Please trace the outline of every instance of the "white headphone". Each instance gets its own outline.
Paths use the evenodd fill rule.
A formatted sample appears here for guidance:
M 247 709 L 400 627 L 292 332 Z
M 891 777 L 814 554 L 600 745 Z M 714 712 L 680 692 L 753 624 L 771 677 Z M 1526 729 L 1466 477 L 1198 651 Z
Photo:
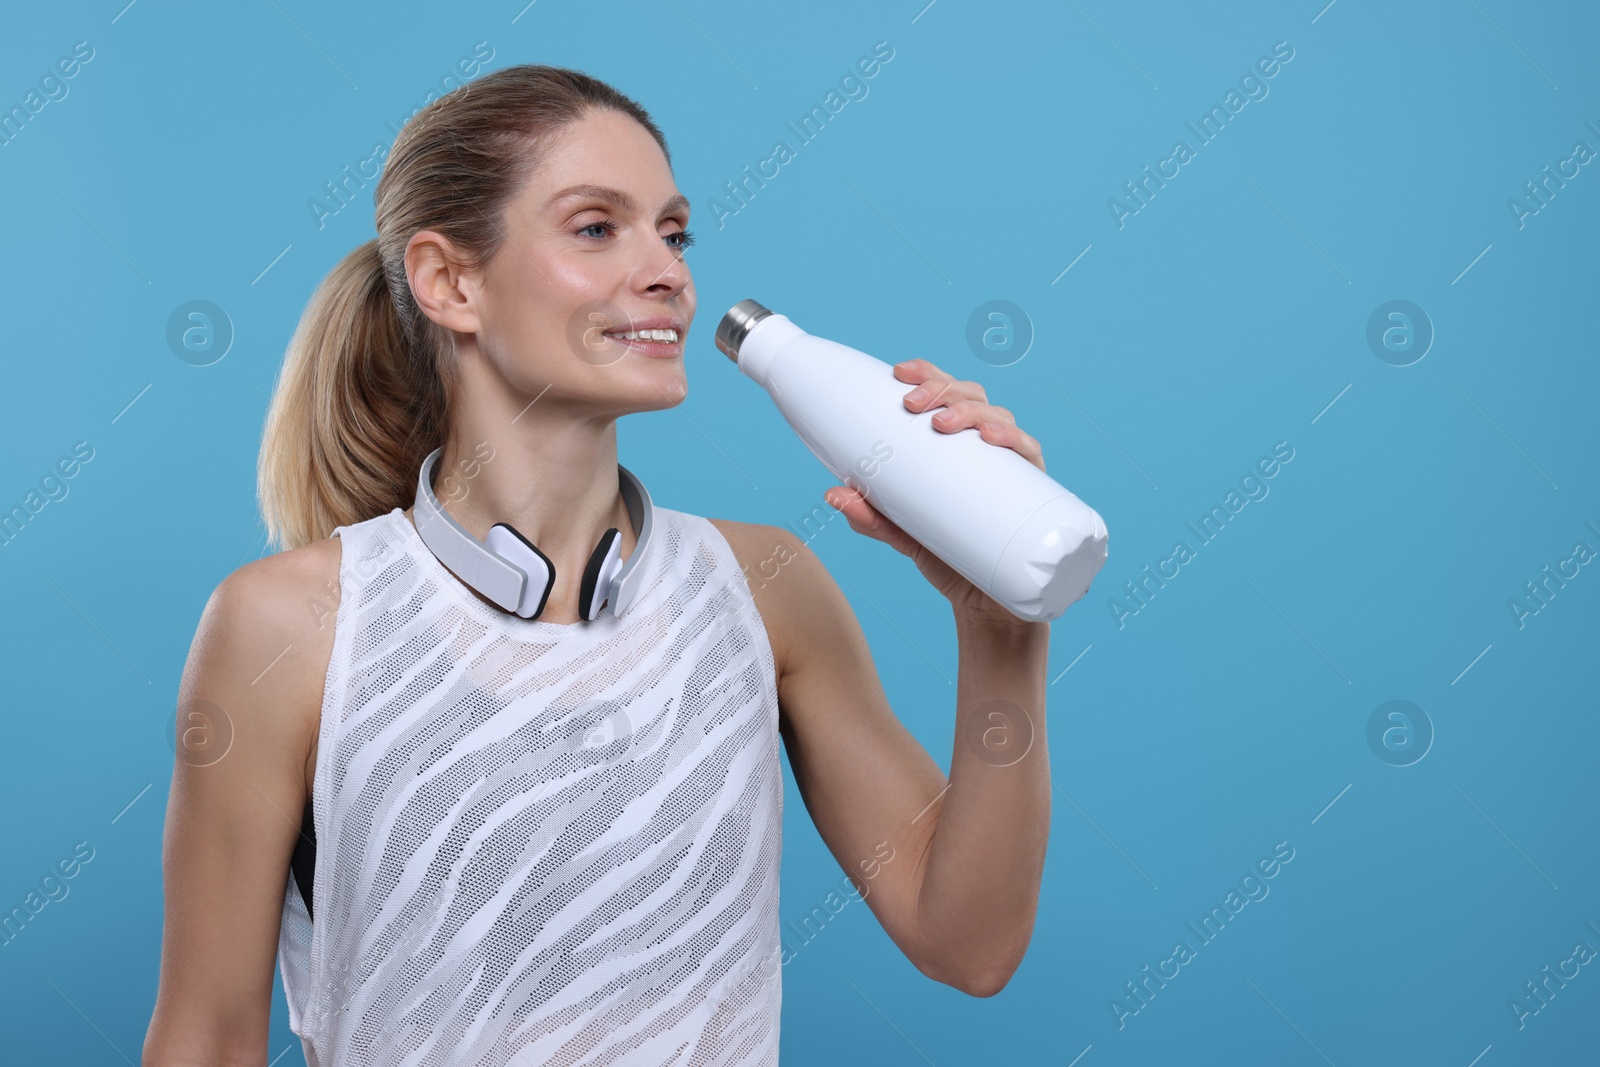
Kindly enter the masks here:
M 546 555 L 508 523 L 496 523 L 481 543 L 440 506 L 432 487 L 434 469 L 443 448 L 431 451 L 420 467 L 413 522 L 426 546 L 455 575 L 505 610 L 530 621 L 541 615 L 555 582 L 555 567 Z M 639 595 L 642 570 L 639 565 L 651 540 L 653 507 L 649 493 L 635 475 L 618 464 L 619 486 L 635 532 L 636 546 L 626 562 L 621 559 L 621 537 L 616 527 L 607 530 L 591 555 L 580 583 L 579 609 L 582 619 L 593 622 L 608 605 L 612 614 L 620 617 Z

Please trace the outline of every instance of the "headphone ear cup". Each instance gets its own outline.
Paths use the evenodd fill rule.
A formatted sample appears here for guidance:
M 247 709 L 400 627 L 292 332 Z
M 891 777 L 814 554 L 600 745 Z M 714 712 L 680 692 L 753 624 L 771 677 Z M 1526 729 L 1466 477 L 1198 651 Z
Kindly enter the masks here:
M 619 531 L 614 527 L 606 531 L 587 563 L 580 586 L 580 611 L 585 621 L 592 621 L 597 618 L 603 605 L 610 597 L 612 579 L 621 566 L 621 540 Z
M 497 523 L 489 530 L 484 543 L 489 550 L 524 573 L 527 579 L 516 613 L 525 619 L 537 619 L 544 609 L 555 583 L 555 567 L 546 555 L 509 524 Z

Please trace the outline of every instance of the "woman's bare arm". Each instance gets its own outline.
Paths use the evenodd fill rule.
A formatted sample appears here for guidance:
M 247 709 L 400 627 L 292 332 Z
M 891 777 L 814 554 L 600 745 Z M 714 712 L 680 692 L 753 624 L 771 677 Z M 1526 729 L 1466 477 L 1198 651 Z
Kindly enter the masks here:
M 143 1050 L 144 1067 L 265 1065 L 273 972 L 289 862 L 310 788 L 317 727 L 338 598 L 339 545 L 330 540 L 255 561 L 234 572 L 217 587 L 203 611 L 179 688 L 177 752 L 167 811 L 163 855 L 165 906 L 159 992 Z
M 923 974 L 975 996 L 990 996 L 1002 989 L 1023 958 L 1034 924 L 1050 817 L 1048 759 L 1043 716 L 1048 623 L 978 624 L 958 614 L 959 669 L 956 685 L 955 741 L 949 778 L 892 711 L 855 612 L 820 559 L 791 532 L 777 527 L 718 522 L 744 564 L 778 658 L 781 730 L 797 786 L 820 835 L 892 940 Z M 759 562 L 773 559 L 782 564 L 756 574 Z M 999 710 L 1009 721 L 989 717 Z
M 1024 956 L 1034 925 L 1048 837 L 1051 798 L 1045 711 L 1049 624 L 1017 619 L 875 509 L 861 492 L 838 487 L 829 494 L 854 531 L 883 541 L 913 560 L 926 579 L 951 601 L 959 650 L 954 739 L 948 779 L 892 712 L 855 613 L 819 559 L 787 529 L 728 523 L 750 581 L 779 658 L 780 725 L 798 788 L 819 832 L 893 941 L 924 974 L 976 996 L 992 996 L 1005 986 Z M 976 432 L 989 444 L 1012 449 L 1043 471 L 1042 450 L 1005 409 L 989 403 L 981 383 L 957 380 L 923 359 L 896 365 L 894 376 L 916 388 L 902 399 L 911 412 L 935 411 L 930 423 L 943 433 Z

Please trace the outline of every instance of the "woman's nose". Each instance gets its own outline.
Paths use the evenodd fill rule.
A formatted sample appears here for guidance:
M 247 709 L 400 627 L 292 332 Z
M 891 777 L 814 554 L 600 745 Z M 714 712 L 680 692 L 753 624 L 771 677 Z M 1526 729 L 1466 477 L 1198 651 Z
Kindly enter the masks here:
M 689 269 L 681 254 L 668 246 L 663 239 L 656 237 L 634 273 L 634 287 L 639 293 L 649 294 L 676 293 L 682 291 L 690 280 Z

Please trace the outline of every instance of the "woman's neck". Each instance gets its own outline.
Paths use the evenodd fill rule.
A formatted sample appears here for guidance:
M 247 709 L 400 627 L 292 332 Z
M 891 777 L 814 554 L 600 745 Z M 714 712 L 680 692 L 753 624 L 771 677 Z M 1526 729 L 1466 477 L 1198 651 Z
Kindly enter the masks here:
M 534 417 L 535 404 L 511 419 L 462 417 L 455 422 L 435 470 L 434 491 L 441 505 L 474 536 L 482 540 L 495 523 L 508 523 L 549 557 L 556 570 L 556 582 L 540 620 L 566 624 L 579 619 L 578 589 L 587 563 L 605 530 L 618 528 L 623 559 L 629 558 L 636 540 L 626 503 L 620 492 L 614 418 L 580 418 L 551 406 Z

